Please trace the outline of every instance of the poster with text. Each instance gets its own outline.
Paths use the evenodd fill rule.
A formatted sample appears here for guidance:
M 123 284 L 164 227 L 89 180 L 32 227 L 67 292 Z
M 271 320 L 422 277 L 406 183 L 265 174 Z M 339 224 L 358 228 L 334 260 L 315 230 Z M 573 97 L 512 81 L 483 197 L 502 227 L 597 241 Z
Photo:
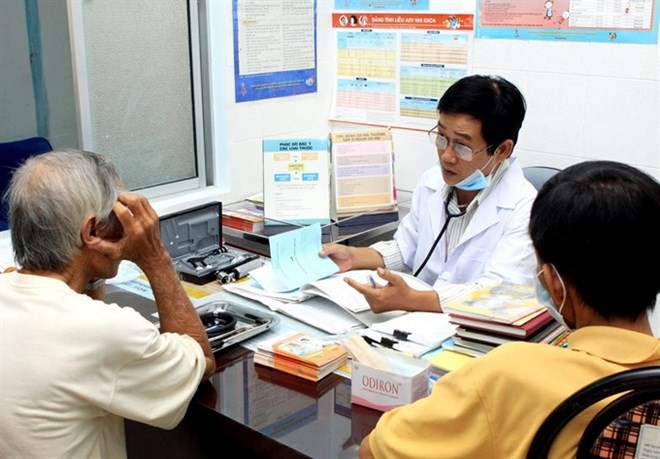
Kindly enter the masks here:
M 265 2 L 257 0 L 233 0 L 233 31 L 234 53 L 235 99 L 236 103 L 317 92 L 316 9 L 316 0 L 270 0 Z
M 500 0 L 479 0 L 477 13 L 479 18 L 476 30 L 476 38 L 493 38 L 558 41 L 657 44 L 658 40 L 658 2 L 653 0 L 546 0 L 522 1 Z
M 265 224 L 275 226 L 289 223 L 303 225 L 318 223 L 325 224 L 330 222 L 330 155 L 328 149 L 328 138 L 291 138 L 287 139 L 263 139 L 263 170 L 264 210 Z
M 330 134 L 334 210 L 337 217 L 344 217 L 372 211 L 391 212 L 397 210 L 396 192 L 394 180 L 394 169 L 393 164 L 394 158 L 392 137 L 390 129 L 363 131 L 343 131 Z
M 391 127 L 400 127 L 416 129 L 430 129 L 437 118 L 437 105 L 440 97 L 449 86 L 469 73 L 470 53 L 473 34 L 474 16 L 470 14 L 450 14 L 366 13 L 334 13 L 332 19 L 336 37 L 336 66 L 333 98 L 330 118 L 333 120 Z
M 429 0 L 335 0 L 334 9 L 339 10 L 388 11 L 396 10 L 401 11 L 429 11 Z

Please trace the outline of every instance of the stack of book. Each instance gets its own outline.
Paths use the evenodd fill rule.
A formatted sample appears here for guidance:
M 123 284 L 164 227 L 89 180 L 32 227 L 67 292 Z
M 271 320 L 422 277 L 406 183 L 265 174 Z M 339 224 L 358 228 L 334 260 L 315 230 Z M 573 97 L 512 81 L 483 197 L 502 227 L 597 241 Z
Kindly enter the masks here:
M 337 372 L 330 374 L 319 381 L 315 381 L 308 379 L 304 379 L 264 365 L 255 365 L 255 370 L 259 379 L 311 397 L 315 399 L 319 399 L 324 394 L 346 380 L 344 376 Z
M 476 289 L 461 297 L 444 305 L 443 309 L 450 315 L 450 322 L 458 326 L 453 341 L 452 350 L 473 356 L 482 356 L 502 344 L 515 341 L 522 341 L 560 345 L 564 342 L 568 335 L 567 330 L 554 320 L 547 310 L 536 299 L 535 289 L 530 286 L 501 282 L 490 286 Z
M 342 235 L 347 234 L 356 234 L 362 232 L 367 231 L 391 222 L 395 222 L 399 220 L 399 213 L 397 205 L 395 204 L 386 210 L 380 211 L 375 211 L 349 216 L 339 216 L 336 224 L 338 229 L 338 234 Z
M 288 332 L 263 342 L 258 345 L 254 358 L 254 363 L 276 369 L 312 381 L 319 381 L 339 368 L 347 361 L 348 354 L 342 345 L 338 343 L 325 341 L 301 332 Z
M 224 206 L 222 210 L 222 223 L 223 227 L 228 227 L 248 232 L 261 232 L 264 228 L 264 210 L 262 205 L 246 199 L 242 201 Z

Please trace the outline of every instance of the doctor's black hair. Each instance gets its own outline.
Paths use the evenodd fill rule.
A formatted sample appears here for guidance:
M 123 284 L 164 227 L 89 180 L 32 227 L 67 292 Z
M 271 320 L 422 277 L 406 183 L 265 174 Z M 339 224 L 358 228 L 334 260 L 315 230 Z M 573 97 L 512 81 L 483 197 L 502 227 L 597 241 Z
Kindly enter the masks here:
M 502 142 L 511 138 L 515 144 L 526 113 L 526 103 L 524 97 L 517 87 L 502 77 L 485 75 L 470 75 L 459 80 L 449 87 L 439 100 L 437 108 L 439 113 L 456 114 L 466 114 L 482 122 L 481 135 L 489 146 L 488 151 L 491 155 Z
M 540 263 L 552 263 L 565 283 L 572 285 L 585 303 L 603 317 L 635 320 L 654 307 L 660 287 L 660 277 L 653 264 L 660 258 L 660 239 L 657 234 L 660 220 L 660 184 L 650 176 L 628 165 L 611 161 L 587 161 L 566 168 L 549 179 L 540 190 L 531 210 L 529 232 Z M 649 266 L 644 259 L 652 261 Z

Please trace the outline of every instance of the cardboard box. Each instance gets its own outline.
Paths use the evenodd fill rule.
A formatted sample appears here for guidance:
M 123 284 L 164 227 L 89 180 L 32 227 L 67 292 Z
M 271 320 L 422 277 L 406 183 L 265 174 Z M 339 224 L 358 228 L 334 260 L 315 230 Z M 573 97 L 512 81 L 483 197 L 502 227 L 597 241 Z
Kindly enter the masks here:
M 351 402 L 381 411 L 386 411 L 399 406 L 411 403 L 428 395 L 429 387 L 430 365 L 428 361 L 407 356 L 398 352 L 385 349 L 377 349 L 376 351 L 383 355 L 393 371 L 386 371 L 373 368 L 359 362 L 353 361 L 352 366 Z

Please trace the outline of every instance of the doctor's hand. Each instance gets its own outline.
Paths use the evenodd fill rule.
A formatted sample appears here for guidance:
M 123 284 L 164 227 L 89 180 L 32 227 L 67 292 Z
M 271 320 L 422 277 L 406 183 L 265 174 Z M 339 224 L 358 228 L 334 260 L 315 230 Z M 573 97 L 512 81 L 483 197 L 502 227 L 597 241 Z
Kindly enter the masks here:
M 414 290 L 407 284 L 401 276 L 383 268 L 379 268 L 377 271 L 379 277 L 388 282 L 384 285 L 378 285 L 362 284 L 348 277 L 344 278 L 346 282 L 364 296 L 371 308 L 373 312 L 378 313 L 394 310 L 407 310 L 413 305 L 412 300 Z
M 340 268 L 340 272 L 344 272 L 357 269 L 375 269 L 384 266 L 381 255 L 375 250 L 369 247 L 353 247 L 335 243 L 324 244 L 319 254 L 321 257 L 328 257 Z
M 422 291 L 411 288 L 401 276 L 383 268 L 377 268 L 377 275 L 387 282 L 384 286 L 363 284 L 347 277 L 344 279 L 350 286 L 354 288 L 360 293 L 364 295 L 373 312 L 378 313 L 394 310 L 419 311 L 441 312 L 439 299 L 436 291 L 432 290 Z
M 349 247 L 342 244 L 333 243 L 331 244 L 324 244 L 319 255 L 323 257 L 328 257 L 340 268 L 340 272 L 345 272 L 353 269 L 353 258 Z

